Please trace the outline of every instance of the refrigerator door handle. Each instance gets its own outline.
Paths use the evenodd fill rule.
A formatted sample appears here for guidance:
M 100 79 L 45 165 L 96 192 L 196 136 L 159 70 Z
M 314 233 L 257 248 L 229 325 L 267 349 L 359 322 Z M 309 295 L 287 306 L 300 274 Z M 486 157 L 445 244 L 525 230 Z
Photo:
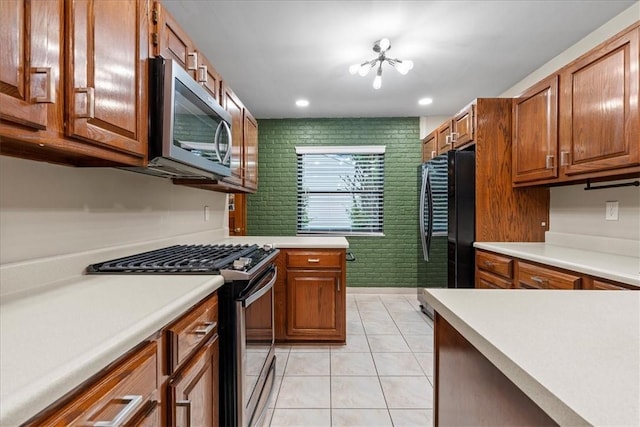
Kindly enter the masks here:
M 427 174 L 427 196 L 428 214 L 429 220 L 427 224 L 428 226 L 426 235 L 427 247 L 427 253 L 430 253 L 434 226 L 434 210 L 433 195 L 431 178 L 430 174 Z
M 428 205 L 429 213 L 431 213 L 431 201 L 430 196 L 431 191 L 430 187 L 428 167 L 425 167 L 422 172 L 421 188 L 420 195 L 420 221 L 419 219 L 420 227 L 420 234 L 424 261 L 429 261 L 430 234 L 428 237 L 428 232 L 431 228 L 431 217 L 428 217 L 429 225 L 425 224 L 425 213 L 425 201 Z

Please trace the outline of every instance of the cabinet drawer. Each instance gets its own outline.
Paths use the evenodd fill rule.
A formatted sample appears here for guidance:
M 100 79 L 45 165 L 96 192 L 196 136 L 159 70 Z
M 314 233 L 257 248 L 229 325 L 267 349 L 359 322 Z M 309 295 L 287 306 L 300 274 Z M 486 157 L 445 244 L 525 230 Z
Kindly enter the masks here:
M 335 268 L 340 268 L 345 254 L 340 251 L 329 251 L 325 252 L 309 251 L 296 251 L 292 252 L 287 252 L 286 259 L 287 267 L 300 268 L 308 268 L 317 267 L 328 268 L 326 267 Z
M 31 425 L 45 426 L 54 425 L 77 426 L 98 425 L 123 425 L 146 418 L 147 414 L 158 406 L 158 402 L 152 398 L 158 387 L 157 358 L 157 343 L 154 341 L 147 344 L 117 365 L 101 378 L 66 405 L 45 420 L 39 420 Z
M 626 287 L 625 285 L 608 282 L 601 280 L 597 279 L 593 279 L 592 284 L 592 289 L 597 290 L 640 290 L 640 288 L 634 287 Z
M 476 251 L 476 264 L 479 269 L 487 271 L 507 279 L 513 279 L 513 259 L 487 252 L 481 251 Z
M 483 271 L 478 270 L 476 277 L 476 288 L 493 289 L 510 289 L 512 286 L 512 282 L 499 277 L 490 273 Z
M 518 262 L 519 271 L 518 276 L 519 287 L 524 288 L 551 289 L 580 289 L 582 286 L 582 277 L 561 272 L 554 270 L 522 262 Z
M 218 310 L 218 299 L 217 294 L 214 294 L 166 329 L 165 333 L 167 349 L 167 364 L 168 374 L 172 374 L 177 368 L 191 353 L 194 349 L 213 333 L 217 332 Z

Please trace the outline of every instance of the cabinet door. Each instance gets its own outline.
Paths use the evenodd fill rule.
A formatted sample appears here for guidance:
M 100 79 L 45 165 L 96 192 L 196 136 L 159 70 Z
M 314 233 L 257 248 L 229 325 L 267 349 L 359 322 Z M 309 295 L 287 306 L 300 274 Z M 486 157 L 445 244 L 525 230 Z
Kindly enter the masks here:
M 198 66 L 196 72 L 196 80 L 212 95 L 214 99 L 221 103 L 221 97 L 220 90 L 222 83 L 221 77 L 220 75 L 204 55 L 198 52 L 198 58 L 197 56 Z
M 451 121 L 447 121 L 441 125 L 437 130 L 437 150 L 438 154 L 442 154 L 452 149 L 451 136 Z
M 140 35 L 141 29 L 146 28 L 146 22 L 141 16 L 146 3 L 133 0 L 113 0 L 107 1 L 75 0 L 68 4 L 67 33 L 68 54 L 67 69 L 67 114 L 68 122 L 67 135 L 142 156 L 146 153 L 146 102 L 141 95 L 146 88 L 146 71 L 143 66 L 146 62 L 141 58 Z
M 54 1 L 2 0 L 2 12 L 0 16 L 0 45 L 2 49 L 0 56 L 0 118 L 36 129 L 45 129 L 48 125 L 47 110 L 62 101 L 56 92 L 59 76 L 60 53 L 59 44 L 59 37 L 61 29 L 61 2 Z
M 198 56 L 195 50 L 194 44 L 186 33 L 160 3 L 156 2 L 154 6 L 153 17 L 153 21 L 156 26 L 156 32 L 152 36 L 152 40 L 155 47 L 154 52 L 155 55 L 174 60 L 184 68 L 192 73 L 192 77 L 195 77 L 195 72 L 198 67 Z
M 453 120 L 452 140 L 453 144 L 453 148 L 458 148 L 474 140 L 475 138 L 474 113 L 474 105 L 472 104 L 465 108 L 456 115 Z
M 232 148 L 230 161 L 231 175 L 225 178 L 225 181 L 242 186 L 243 174 L 242 158 L 244 154 L 243 149 L 244 130 L 243 121 L 243 105 L 230 88 L 223 84 L 222 86 L 223 106 L 227 112 L 231 113 L 232 119 Z
M 249 112 L 245 108 L 244 113 L 244 163 L 243 167 L 244 171 L 244 187 L 251 189 L 257 189 L 258 181 L 258 126 L 257 122 Z
M 557 156 L 558 114 L 558 78 L 556 74 L 533 86 L 513 101 L 513 143 L 512 147 L 513 169 L 513 183 L 529 182 L 543 179 L 556 178 L 558 174 Z
M 561 127 L 560 132 L 562 172 L 569 175 L 640 165 L 640 131 L 640 116 L 638 112 L 640 63 L 639 43 L 640 29 L 635 29 L 609 42 L 582 59 L 572 64 L 561 72 Z
M 422 140 L 422 161 L 425 162 L 433 158 L 437 155 L 436 145 L 437 135 L 437 131 L 433 131 Z
M 340 271 L 314 270 L 287 270 L 287 334 L 289 338 L 298 339 L 327 339 L 344 340 L 345 323 L 340 313 L 344 313 L 343 300 L 342 296 L 344 289 Z
M 219 380 L 219 341 L 216 334 L 205 346 L 198 351 L 188 363 L 168 383 L 168 404 L 170 425 L 178 427 L 197 426 L 217 426 L 219 418 L 218 412 Z

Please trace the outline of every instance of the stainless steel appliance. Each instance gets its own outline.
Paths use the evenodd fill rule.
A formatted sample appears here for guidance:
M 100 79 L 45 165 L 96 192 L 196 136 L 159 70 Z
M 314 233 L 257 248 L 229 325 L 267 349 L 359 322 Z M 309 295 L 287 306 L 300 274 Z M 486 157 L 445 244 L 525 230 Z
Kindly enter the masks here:
M 178 245 L 91 265 L 86 269 L 89 274 L 221 274 L 226 282 L 219 290 L 220 380 L 220 424 L 226 426 L 256 426 L 262 423 L 269 398 L 274 386 L 275 374 L 273 288 L 277 278 L 277 270 L 274 261 L 280 251 L 269 248 L 261 248 L 256 245 Z
M 138 172 L 164 177 L 214 179 L 230 175 L 230 160 L 232 140 L 231 131 L 231 117 L 205 89 L 192 78 L 190 74 L 172 60 L 159 57 L 149 59 L 149 78 L 150 82 L 149 99 L 149 128 L 148 165 L 144 168 L 125 168 Z
M 425 163 L 419 167 L 420 197 L 420 234 L 422 246 L 422 255 L 418 261 L 419 283 L 417 293 L 418 299 L 424 312 L 433 318 L 433 309 L 428 305 L 424 296 L 425 289 L 437 287 L 460 288 L 473 288 L 475 263 L 473 245 L 475 234 L 475 153 L 473 149 L 464 151 L 452 150 Z

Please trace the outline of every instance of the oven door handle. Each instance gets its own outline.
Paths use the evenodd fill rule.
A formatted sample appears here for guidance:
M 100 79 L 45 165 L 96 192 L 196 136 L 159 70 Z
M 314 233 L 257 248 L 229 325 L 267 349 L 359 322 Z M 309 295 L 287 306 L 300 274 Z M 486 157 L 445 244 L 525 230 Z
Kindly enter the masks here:
M 272 274 L 272 277 L 265 285 L 261 286 L 260 285 L 264 280 L 261 279 L 256 286 L 256 290 L 249 293 L 245 298 L 241 300 L 243 307 L 248 307 L 254 302 L 264 295 L 273 288 L 277 278 L 277 267 L 273 266 L 268 273 L 267 273 L 262 277 L 266 277 Z

